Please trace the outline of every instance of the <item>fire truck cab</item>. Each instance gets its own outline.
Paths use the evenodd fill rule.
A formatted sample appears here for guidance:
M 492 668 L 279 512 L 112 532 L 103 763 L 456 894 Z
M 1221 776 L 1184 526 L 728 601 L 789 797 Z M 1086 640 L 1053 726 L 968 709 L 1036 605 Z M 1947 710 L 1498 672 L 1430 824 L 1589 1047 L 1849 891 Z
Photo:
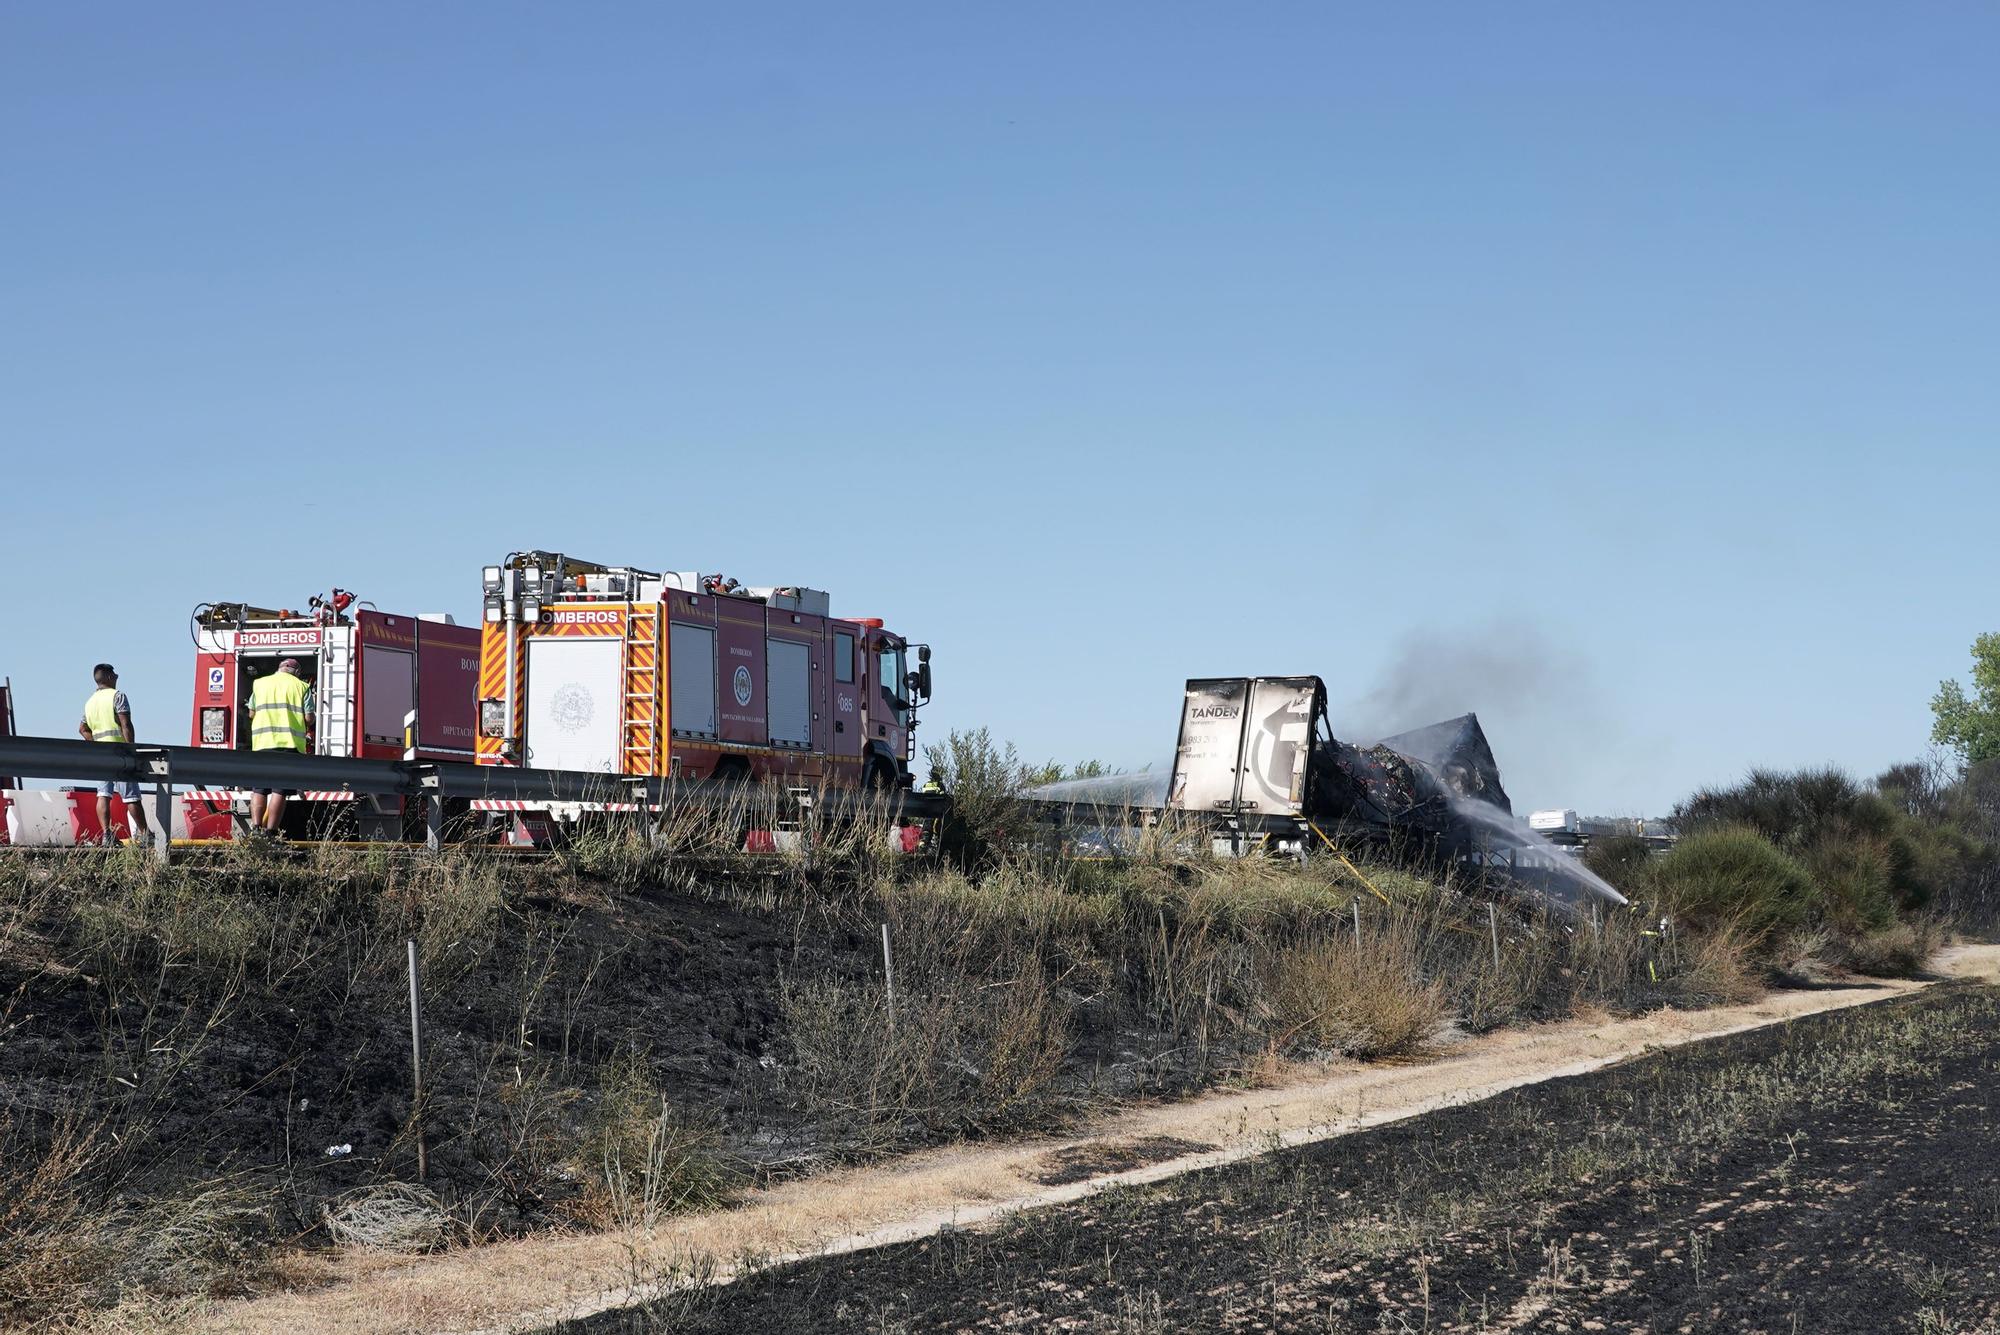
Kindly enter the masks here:
M 313 595 L 305 612 L 228 603 L 203 603 L 192 615 L 196 658 L 190 745 L 208 748 L 250 750 L 248 702 L 255 679 L 278 670 L 285 658 L 297 659 L 301 676 L 313 689 L 308 742 L 312 755 L 398 759 L 413 745 L 416 759 L 468 760 L 474 752 L 474 694 L 478 670 L 479 632 L 438 614 L 415 617 L 383 613 L 337 588 L 328 596 Z M 401 823 L 400 802 L 383 798 L 377 822 Z M 414 736 L 405 742 L 406 718 L 415 712 Z M 212 804 L 235 794 L 194 794 Z M 363 837 L 382 837 L 363 820 Z
M 802 586 L 747 587 L 718 575 L 605 566 L 546 552 L 525 552 L 485 569 L 477 751 L 479 762 L 613 774 L 813 781 L 888 788 L 910 786 L 917 709 L 930 698 L 929 650 L 887 630 L 879 619 L 834 618 L 828 593 Z

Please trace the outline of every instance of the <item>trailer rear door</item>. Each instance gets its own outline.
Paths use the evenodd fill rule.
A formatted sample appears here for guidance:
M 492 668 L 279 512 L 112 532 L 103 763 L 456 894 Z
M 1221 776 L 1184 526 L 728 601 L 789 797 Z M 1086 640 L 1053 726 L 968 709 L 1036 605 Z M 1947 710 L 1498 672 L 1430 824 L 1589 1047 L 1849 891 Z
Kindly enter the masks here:
M 527 701 L 524 762 L 530 767 L 612 773 L 619 769 L 621 639 L 609 636 L 534 636 L 527 641 Z
M 1192 811 L 1228 809 L 1234 805 L 1238 788 L 1238 772 L 1249 683 L 1246 678 L 1189 680 L 1186 686 L 1183 715 L 1168 799 L 1169 807 Z
M 1241 763 L 1241 784 L 1237 798 L 1244 808 L 1263 814 L 1297 815 L 1301 808 L 1318 683 L 1314 678 L 1258 678 L 1252 682 Z

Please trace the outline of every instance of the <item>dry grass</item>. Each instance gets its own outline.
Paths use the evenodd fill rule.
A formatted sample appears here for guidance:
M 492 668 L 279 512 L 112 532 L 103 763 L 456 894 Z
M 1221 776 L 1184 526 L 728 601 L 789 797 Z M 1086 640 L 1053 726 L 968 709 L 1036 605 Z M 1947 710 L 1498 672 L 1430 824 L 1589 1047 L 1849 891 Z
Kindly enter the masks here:
M 958 986 L 899 988 L 893 1012 L 880 984 L 823 979 L 788 985 L 781 998 L 790 1036 L 789 1088 L 807 1107 L 856 1131 L 863 1146 L 878 1150 L 932 1136 L 988 1133 L 1049 1124 L 1061 1105 L 1061 1080 L 1068 1043 L 1064 1010 L 1040 976 L 981 982 L 965 979 Z
M 333 1335 L 385 1335 L 408 1328 L 410 1312 L 438 1312 L 437 1327 L 459 1329 L 530 1325 L 525 1315 L 574 1297 L 580 1275 L 602 1281 L 608 1302 L 623 1301 L 656 1276 L 681 1293 L 649 1329 L 674 1330 L 688 1286 L 699 1278 L 689 1265 L 706 1257 L 759 1259 L 842 1249 L 860 1233 L 886 1242 L 927 1236 L 948 1221 L 969 1230 L 1014 1213 L 1023 1197 L 1053 1204 L 1088 1189 L 1039 1185 L 1048 1165 L 1048 1146 L 1037 1142 L 960 1145 L 880 1168 L 840 1169 L 759 1191 L 739 1209 L 668 1219 L 651 1239 L 618 1234 L 527 1238 L 432 1259 L 419 1268 L 362 1257 L 344 1257 L 304 1273 L 294 1291 L 220 1309 L 199 1328 L 223 1335 L 310 1326 Z M 1290 1088 L 1219 1091 L 1191 1101 L 1149 1103 L 1119 1113 L 1090 1139 L 1097 1146 L 1163 1137 L 1218 1144 L 1236 1157 L 1255 1158 L 1281 1134 L 1287 1143 L 1308 1142 L 1482 1097 L 1540 1073 L 1610 1064 L 1750 1024 L 1773 1023 L 1914 989 L 1894 982 L 1879 991 L 1826 990 L 1775 995 L 1754 1011 L 1658 1012 L 1544 1032 L 1501 1033 L 1455 1049 L 1434 1063 L 1357 1065 L 1331 1071 L 1292 1071 Z M 1991 948 L 1960 964 L 1984 977 L 1995 967 Z
M 72 1109 L 58 1116 L 45 1131 L 30 1127 L 12 1113 L 0 1117 L 0 1320 L 25 1322 L 74 1309 L 79 1293 L 101 1277 L 114 1259 L 103 1215 L 104 1202 L 98 1176 L 112 1149 L 103 1128 Z
M 324 1222 L 328 1235 L 338 1244 L 376 1250 L 407 1253 L 430 1251 L 445 1243 L 451 1231 L 451 1220 L 436 1194 L 418 1185 L 398 1182 L 367 1185 L 343 1194 L 325 1206 Z
M 1385 1057 L 1417 1052 L 1453 1019 L 1472 1031 L 1601 1007 L 1612 1012 L 1740 999 L 1755 988 L 1747 941 L 1725 921 L 1712 930 L 1649 936 L 1654 910 L 1585 921 L 1497 916 L 1502 958 L 1495 967 L 1484 900 L 1396 869 L 1329 860 L 1219 859 L 1175 821 L 1141 828 L 1115 860 L 1083 862 L 1022 833 L 976 877 L 888 854 L 886 821 L 847 825 L 797 795 L 767 791 L 645 831 L 600 820 L 559 857 L 531 866 L 470 850 L 434 859 L 317 846 L 285 858 L 248 846 L 161 870 L 139 853 L 0 866 L 0 959 L 30 978 L 63 969 L 88 996 L 94 1061 L 109 1075 L 67 1130 L 43 1124 L 0 1156 L 0 1303 L 90 1303 L 111 1280 L 164 1301 L 191 1288 L 226 1288 L 257 1267 L 258 1239 L 314 1228 L 358 1246 L 422 1249 L 559 1223 L 648 1231 L 672 1213 L 722 1201 L 737 1180 L 715 1130 L 697 1111 L 664 1103 L 643 1059 L 557 1022 L 601 979 L 567 936 L 575 911 L 611 905 L 620 886 L 655 896 L 663 885 L 782 923 L 791 938 L 834 932 L 872 942 L 888 923 L 897 967 L 893 1010 L 873 951 L 786 974 L 777 997 L 782 1088 L 842 1153 L 1057 1127 L 1095 1101 L 1158 1090 L 1184 1092 L 1244 1073 L 1270 1053 Z M 406 936 L 418 940 L 431 1015 L 452 1016 L 462 980 L 509 978 L 519 1011 L 441 1024 L 428 1058 L 474 1072 L 471 1092 L 440 1112 L 430 1154 L 457 1153 L 485 1175 L 420 1198 L 395 1184 L 415 1166 L 413 1137 L 391 1139 L 366 1190 L 339 1196 L 287 1168 L 274 1203 L 239 1184 L 147 1181 L 163 1203 L 149 1216 L 91 1213 L 132 1159 L 107 1147 L 101 1125 L 139 1147 L 171 1120 L 202 1055 L 239 1025 L 269 1023 L 251 1001 L 397 1016 Z M 1935 944 L 1935 932 L 1916 926 L 1867 937 L 1839 961 L 1855 968 L 1911 971 Z M 781 829 L 788 837 L 777 857 L 744 854 L 746 829 Z M 158 1245 L 118 1249 L 105 1240 L 142 1219 Z M 19 1017 L 17 993 L 0 996 L 0 1032 Z
M 1683 1004 L 1724 1005 L 1749 1001 L 1762 993 L 1765 969 L 1755 962 L 1750 935 L 1726 923 L 1710 931 L 1689 938 L 1681 949 L 1676 972 L 1677 1000 Z
M 269 1193 L 244 1180 L 226 1179 L 148 1195 L 122 1171 L 118 1144 L 105 1123 L 88 1123 L 73 1109 L 36 1128 L 11 1115 L 0 1117 L 0 1324 L 73 1317 L 120 1293 L 147 1294 L 164 1301 L 203 1292 L 240 1274 L 256 1249 L 249 1241 L 270 1215 Z
M 1946 932 L 1940 924 L 1929 918 L 1912 918 L 1894 924 L 1881 930 L 1839 940 L 1831 953 L 1834 960 L 1857 973 L 1885 977 L 1913 977 L 1924 972 L 1932 959 L 1945 943 Z
M 1451 1013 L 1443 987 L 1420 976 L 1413 943 L 1392 932 L 1379 932 L 1356 943 L 1350 938 L 1324 938 L 1282 947 L 1270 959 L 1269 1003 L 1276 1045 L 1317 1056 L 1336 1053 L 1363 1058 L 1409 1055 L 1427 1046 Z

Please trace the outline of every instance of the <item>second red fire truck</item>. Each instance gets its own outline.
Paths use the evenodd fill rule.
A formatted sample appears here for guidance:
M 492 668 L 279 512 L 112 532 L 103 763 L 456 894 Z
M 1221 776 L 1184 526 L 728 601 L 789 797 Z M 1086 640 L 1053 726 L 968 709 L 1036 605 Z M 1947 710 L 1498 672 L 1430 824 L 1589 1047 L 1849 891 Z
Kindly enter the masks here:
M 619 774 L 815 781 L 885 788 L 910 786 L 917 709 L 931 698 L 930 650 L 887 630 L 879 619 L 835 618 L 827 593 L 801 586 L 746 587 L 718 575 L 601 565 L 547 552 L 525 552 L 485 569 L 477 722 L 479 763 Z

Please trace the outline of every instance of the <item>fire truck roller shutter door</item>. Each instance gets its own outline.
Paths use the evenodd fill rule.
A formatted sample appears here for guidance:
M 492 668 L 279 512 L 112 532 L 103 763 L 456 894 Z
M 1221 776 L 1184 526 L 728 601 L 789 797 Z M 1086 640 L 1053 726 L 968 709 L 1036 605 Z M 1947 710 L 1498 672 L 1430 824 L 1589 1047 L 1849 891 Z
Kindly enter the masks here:
M 415 656 L 411 652 L 364 644 L 362 651 L 362 730 L 364 743 L 402 747 L 404 719 L 415 703 Z
M 531 638 L 527 643 L 525 761 L 530 767 L 606 773 L 617 772 L 621 706 L 621 639 L 601 636 L 550 636 Z
M 717 735 L 718 725 L 715 674 L 715 634 L 711 628 L 675 622 L 670 625 L 670 701 L 672 728 L 676 735 L 711 738 Z
M 480 673 L 481 635 L 479 628 L 420 622 L 417 627 L 418 689 L 418 744 L 421 749 L 469 752 L 475 748 L 478 685 Z
M 766 641 L 769 740 L 775 746 L 809 748 L 811 744 L 811 717 L 810 648 L 805 644 L 773 638 Z

